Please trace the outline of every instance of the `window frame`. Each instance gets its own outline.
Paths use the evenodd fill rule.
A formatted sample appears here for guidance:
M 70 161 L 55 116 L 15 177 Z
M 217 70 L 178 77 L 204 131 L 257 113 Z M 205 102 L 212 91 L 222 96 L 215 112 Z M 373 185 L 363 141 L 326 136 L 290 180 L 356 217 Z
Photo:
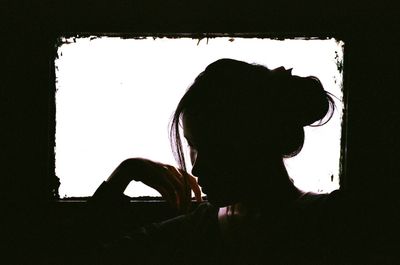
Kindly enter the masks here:
M 55 71 L 56 73 L 55 61 L 57 57 L 57 48 L 62 45 L 61 38 L 80 38 L 97 36 L 102 37 L 119 37 L 125 39 L 139 39 L 148 37 L 157 38 L 188 38 L 197 39 L 199 42 L 205 39 L 220 37 L 239 38 L 267 38 L 277 40 L 293 39 L 306 40 L 320 40 L 334 38 L 344 42 L 343 53 L 343 60 L 341 65 L 338 65 L 341 69 L 343 76 L 342 90 L 343 94 L 343 110 L 341 131 L 339 173 L 339 180 L 340 190 L 347 189 L 347 181 L 346 172 L 347 166 L 346 162 L 347 158 L 347 141 L 348 99 L 348 91 L 346 83 L 347 54 L 346 49 L 348 40 L 342 34 L 334 33 L 311 33 L 307 32 L 299 33 L 282 32 L 278 33 L 264 32 L 210 33 L 181 33 L 177 32 L 173 33 L 155 33 L 143 32 L 139 33 L 123 32 L 82 32 L 77 31 L 73 32 L 59 32 L 53 36 L 52 55 L 50 59 L 50 77 L 49 118 L 49 174 L 50 178 L 49 187 L 51 193 L 54 201 L 58 202 L 69 203 L 85 202 L 92 196 L 60 198 L 58 191 L 60 184 L 60 180 L 55 173 L 55 151 L 56 111 L 56 104 L 55 100 L 56 94 L 56 81 Z M 154 197 L 152 196 L 146 196 L 142 197 L 132 197 L 130 203 L 154 203 L 165 202 L 161 196 Z M 192 204 L 197 204 L 194 200 Z

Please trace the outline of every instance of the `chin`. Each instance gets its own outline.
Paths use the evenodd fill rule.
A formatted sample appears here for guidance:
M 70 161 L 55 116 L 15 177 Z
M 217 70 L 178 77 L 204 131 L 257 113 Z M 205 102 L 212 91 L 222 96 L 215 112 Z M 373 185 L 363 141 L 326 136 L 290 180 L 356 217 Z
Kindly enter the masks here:
M 217 196 L 211 192 L 208 192 L 204 194 L 206 194 L 207 200 L 211 205 L 218 207 L 226 207 L 226 206 L 234 204 L 234 200 L 231 199 L 226 197 L 221 196 Z

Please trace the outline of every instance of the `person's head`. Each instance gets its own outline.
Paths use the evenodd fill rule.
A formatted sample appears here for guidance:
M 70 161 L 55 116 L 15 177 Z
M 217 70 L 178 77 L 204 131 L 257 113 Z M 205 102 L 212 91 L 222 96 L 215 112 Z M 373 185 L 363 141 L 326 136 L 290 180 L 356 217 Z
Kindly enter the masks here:
M 334 108 L 334 102 L 330 95 L 325 91 L 317 78 L 293 76 L 290 70 L 286 70 L 282 67 L 272 70 L 260 65 L 251 64 L 231 59 L 220 59 L 210 64 L 198 76 L 182 98 L 175 111 L 172 121 L 170 134 L 176 156 L 181 168 L 185 169 L 185 160 L 179 127 L 183 125 L 184 135 L 191 147 L 192 174 L 198 177 L 199 184 L 211 203 L 222 206 L 242 200 L 252 192 L 266 191 L 272 193 L 275 184 L 285 177 L 282 173 L 283 158 L 291 157 L 300 152 L 304 142 L 304 126 L 313 125 L 321 125 L 331 118 Z

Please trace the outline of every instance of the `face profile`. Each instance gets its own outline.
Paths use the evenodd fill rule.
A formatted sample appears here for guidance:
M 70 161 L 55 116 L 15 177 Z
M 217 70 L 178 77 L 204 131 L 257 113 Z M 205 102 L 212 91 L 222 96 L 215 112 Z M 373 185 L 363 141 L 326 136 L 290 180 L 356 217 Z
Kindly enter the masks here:
M 230 165 L 235 162 L 232 158 L 234 151 L 226 138 L 208 135 L 207 133 L 196 126 L 190 123 L 190 119 L 183 118 L 183 128 L 184 136 L 189 146 L 190 158 L 192 165 L 192 174 L 198 177 L 198 181 L 203 193 L 207 195 L 207 199 L 210 201 L 218 202 L 217 205 L 222 205 L 231 202 L 234 191 L 232 188 L 236 186 L 231 182 L 235 179 L 233 172 L 229 172 Z

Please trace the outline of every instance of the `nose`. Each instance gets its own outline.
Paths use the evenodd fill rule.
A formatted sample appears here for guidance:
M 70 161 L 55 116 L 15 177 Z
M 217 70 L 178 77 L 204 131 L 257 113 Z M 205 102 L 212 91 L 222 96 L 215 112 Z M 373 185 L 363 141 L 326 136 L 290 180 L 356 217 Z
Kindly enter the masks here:
M 193 175 L 197 177 L 199 177 L 199 164 L 197 159 L 193 160 L 192 161 L 192 171 L 191 169 L 192 175 Z
M 208 186 L 211 184 L 210 181 L 210 175 L 212 171 L 210 167 L 209 161 L 205 160 L 198 152 L 196 158 L 193 162 L 192 165 L 192 169 L 191 171 L 193 176 L 197 177 L 198 183 L 201 187 Z
M 193 175 L 199 178 L 201 177 L 202 165 L 202 159 L 197 151 L 196 151 L 192 153 L 191 152 L 192 170 L 192 175 Z
M 190 160 L 193 167 L 195 163 L 197 158 L 197 150 L 195 148 L 191 147 L 189 147 L 190 149 L 189 148 Z

